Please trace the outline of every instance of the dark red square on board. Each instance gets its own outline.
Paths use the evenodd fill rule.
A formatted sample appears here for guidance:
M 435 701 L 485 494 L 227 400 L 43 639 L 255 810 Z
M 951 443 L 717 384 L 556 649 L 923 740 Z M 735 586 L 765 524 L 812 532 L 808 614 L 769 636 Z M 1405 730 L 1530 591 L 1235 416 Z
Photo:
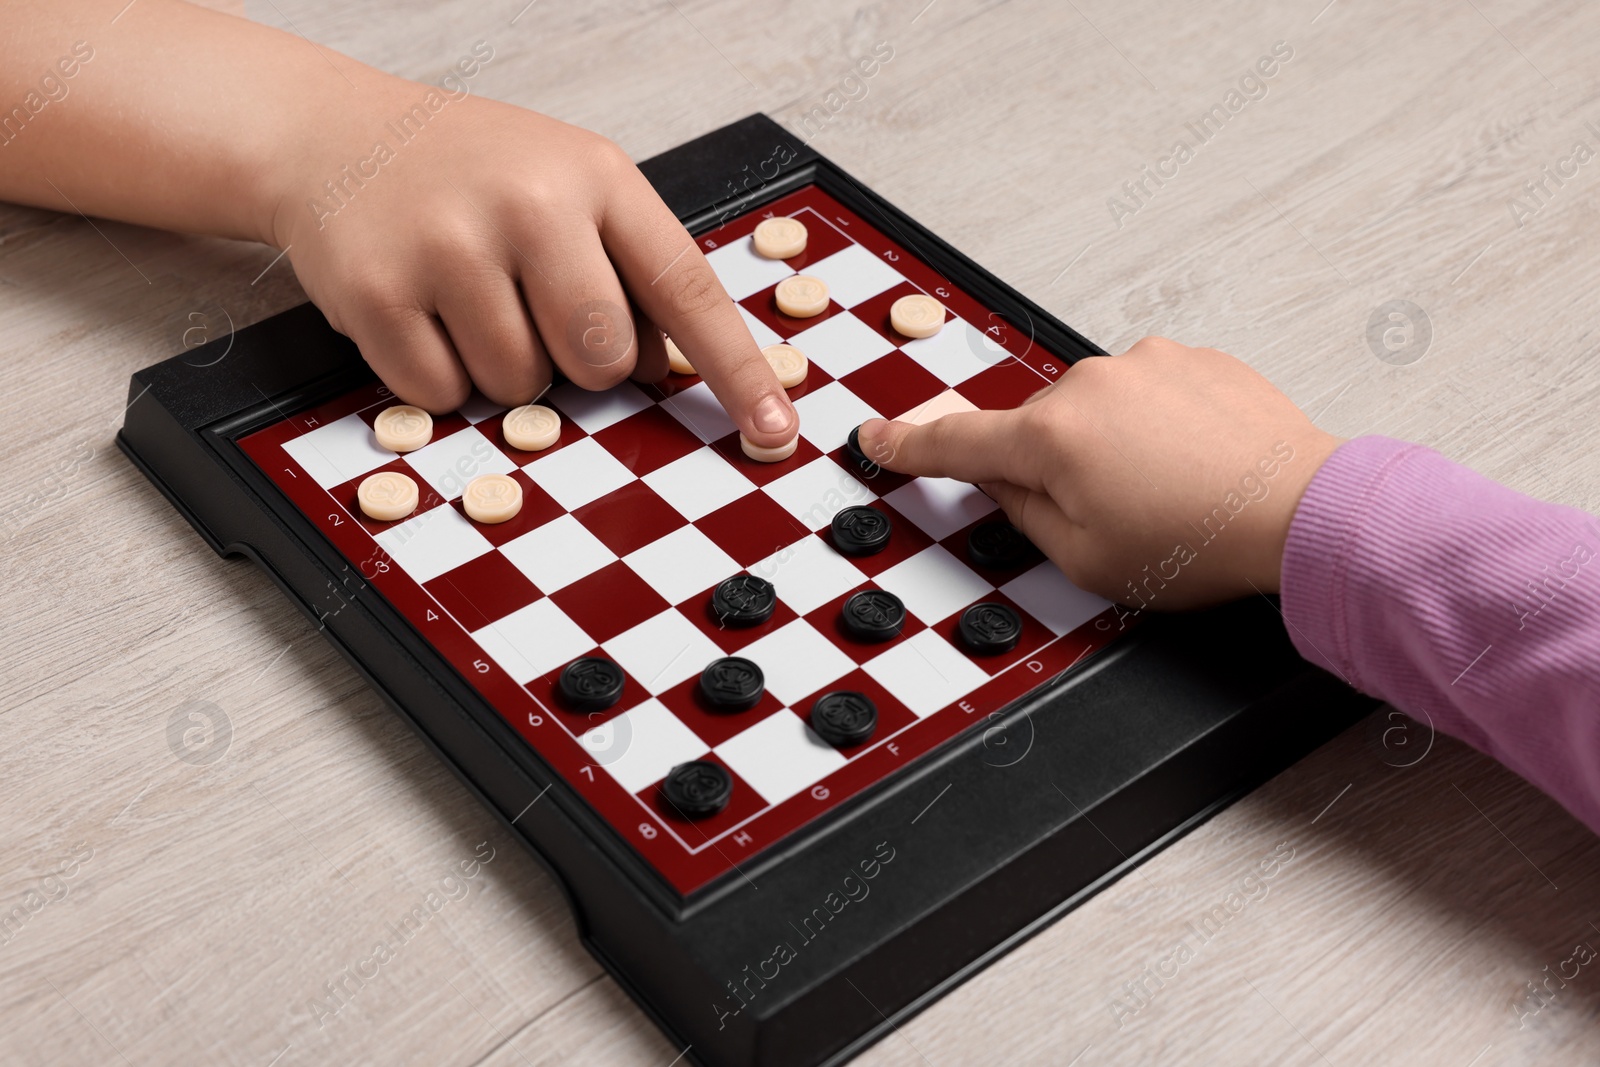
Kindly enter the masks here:
M 517 515 L 503 523 L 482 523 L 467 519 L 475 529 L 494 545 L 501 546 L 565 513 L 564 509 L 540 487 L 531 480 L 520 468 L 509 475 L 523 490 L 523 504 Z M 458 497 L 449 504 L 465 518 L 466 514 L 462 500 Z
M 642 481 L 634 481 L 575 510 L 573 516 L 613 552 L 621 557 L 686 524 L 681 514 Z
M 686 844 L 693 848 L 702 846 L 737 826 L 766 808 L 766 801 L 713 753 L 708 753 L 700 759 L 719 765 L 727 771 L 732 781 L 732 791 L 727 806 L 720 812 L 712 816 L 692 819 L 686 817 L 666 802 L 658 781 L 637 794 L 662 821 L 671 827 Z M 727 847 L 738 849 L 731 843 Z
M 551 594 L 550 599 L 597 642 L 603 643 L 667 609 L 667 602 L 629 567 L 621 561 L 617 561 Z
M 530 580 L 498 551 L 490 551 L 424 584 L 424 588 L 469 631 L 480 629 L 538 600 L 542 595 Z
M 712 604 L 715 586 L 697 594 L 678 606 L 678 610 L 727 654 L 732 655 L 762 637 L 785 625 L 797 617 L 796 613 L 780 598 L 775 606 L 773 614 L 767 621 L 754 626 L 741 627 L 729 625 L 719 618 Z
M 755 707 L 745 711 L 727 711 L 716 708 L 706 700 L 700 688 L 699 672 L 658 696 L 658 699 L 681 721 L 686 725 L 709 747 L 717 746 L 781 709 L 783 704 L 770 693 L 764 693 L 760 701 Z
M 659 407 L 653 405 L 593 434 L 594 439 L 634 474 L 641 477 L 701 447 L 701 441 L 678 420 Z
M 769 463 L 751 459 L 742 450 L 739 434 L 735 433 L 724 436 L 713 442 L 711 447 L 721 454 L 742 474 L 754 484 L 760 486 L 766 485 L 818 458 L 821 454 L 820 450 L 803 436 L 797 439 L 795 452 L 783 461 Z
M 767 494 L 756 490 L 698 520 L 694 524 L 742 567 L 748 567 L 811 533 Z
M 445 503 L 444 499 L 402 458 L 398 458 L 330 490 L 330 495 L 345 507 L 358 524 L 369 533 L 374 535 L 410 520 Z M 392 471 L 404 475 L 417 485 L 419 499 L 416 508 L 409 514 L 399 520 L 389 521 L 374 520 L 367 516 L 359 507 L 358 492 L 361 483 L 375 474 Z
M 568 705 L 560 696 L 558 682 L 565 664 L 530 682 L 524 687 L 577 738 L 649 699 L 650 695 L 644 686 L 624 671 L 624 687 L 618 702 L 609 708 L 591 712 L 579 711 Z M 585 753 L 592 763 L 602 765 L 612 756 L 622 754 L 604 748 L 585 745 Z M 597 647 L 576 658 L 595 657 L 610 659 L 604 651 Z M 614 739 L 618 748 L 628 743 L 628 739 L 620 735 Z
M 852 393 L 889 418 L 896 418 L 946 390 L 945 384 L 902 351 L 895 350 L 840 379 Z

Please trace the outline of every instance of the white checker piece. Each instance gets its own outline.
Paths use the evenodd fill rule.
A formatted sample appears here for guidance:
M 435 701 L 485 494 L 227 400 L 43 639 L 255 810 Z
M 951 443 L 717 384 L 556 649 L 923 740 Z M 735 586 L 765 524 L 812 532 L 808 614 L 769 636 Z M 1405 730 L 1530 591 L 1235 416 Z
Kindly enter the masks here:
M 787 705 L 791 705 L 827 686 L 855 668 L 855 662 L 804 619 L 796 619 L 745 647 L 739 654 L 758 664 L 763 671 L 767 690 Z
M 988 680 L 988 675 L 935 631 L 930 629 L 920 632 L 863 665 L 863 669 L 919 718 L 925 718 L 976 689 Z
M 533 481 L 543 489 L 564 509 L 569 512 L 609 494 L 634 480 L 634 474 L 593 438 L 586 437 L 529 463 L 522 468 Z
M 866 575 L 820 536 L 806 536 L 752 565 L 750 573 L 774 583 L 779 598 L 801 616 L 814 610 L 866 581 Z
M 693 731 L 657 700 L 650 699 L 578 738 L 579 742 L 612 776 L 628 792 L 637 793 L 662 778 L 675 766 L 705 755 L 708 747 Z
M 449 505 L 440 505 L 375 535 L 374 540 L 410 576 L 421 585 L 489 551 L 493 547 L 472 524 Z
M 822 456 L 764 486 L 763 490 L 790 514 L 814 531 L 827 527 L 837 513 L 847 507 L 866 504 L 877 497 L 829 458 Z
M 851 430 L 870 418 L 882 415 L 836 380 L 798 399 L 794 405 L 801 418 L 801 435 L 824 452 L 830 452 L 844 445 Z
M 695 594 L 709 588 L 739 570 L 738 564 L 698 528 L 688 524 L 623 557 L 624 562 L 650 586 L 671 604 L 679 604 Z
M 911 340 L 901 345 L 901 349 L 946 384 L 952 386 L 961 384 L 985 369 L 1010 359 L 1009 355 L 992 343 L 982 332 L 958 317 L 950 317 L 939 332 L 931 337 Z
M 652 405 L 653 401 L 632 383 L 625 381 L 603 391 L 587 390 L 569 382 L 550 390 L 547 397 L 563 414 L 587 433 L 596 433 Z
M 566 513 L 500 546 L 501 553 L 541 591 L 547 595 L 567 586 L 615 561 L 617 556 L 571 515 Z
M 994 587 L 941 545 L 934 544 L 877 575 L 876 584 L 900 598 L 909 612 L 929 625 L 935 625 L 955 612 L 987 595 Z
M 752 239 L 746 237 L 707 253 L 706 258 L 731 298 L 736 302 L 771 286 L 796 272 L 782 260 L 772 260 L 761 256 L 754 251 Z
M 886 494 L 884 500 L 935 540 L 941 540 L 973 521 L 997 509 L 998 505 L 974 486 L 953 479 L 920 477 Z
M 1111 602 L 1074 586 L 1053 562 L 1045 561 L 1001 587 L 1002 592 L 1058 636 L 1065 634 L 1093 618 L 1111 606 Z
M 852 314 L 837 314 L 792 336 L 789 343 L 806 354 L 808 359 L 836 379 L 866 366 L 895 349 L 892 343 Z
M 723 655 L 722 651 L 692 623 L 675 609 L 668 609 L 603 644 L 602 648 L 627 672 L 640 682 L 651 694 L 659 694 L 701 671 L 707 664 Z
M 736 431 L 735 426 L 706 383 L 702 381 L 673 395 L 661 404 L 669 413 L 704 442 L 710 443 Z
M 371 428 L 355 413 L 312 430 L 283 444 L 283 450 L 293 457 L 321 488 L 329 489 L 369 472 L 396 458 L 396 453 L 378 446 Z
M 523 685 L 552 671 L 593 648 L 593 639 L 549 598 L 542 598 L 471 634 L 479 646 L 519 684 Z
M 860 245 L 852 243 L 842 250 L 806 267 L 805 273 L 820 279 L 828 285 L 831 298 L 843 307 L 850 308 L 901 283 L 905 279 L 884 261 Z
M 715 748 L 716 754 L 772 806 L 803 790 L 844 764 L 846 760 L 836 749 L 822 741 L 795 712 L 783 708 Z
M 707 445 L 643 476 L 641 480 L 688 520 L 697 520 L 754 490 L 755 486 L 716 450 Z
M 473 425 L 405 455 L 406 461 L 434 490 L 447 500 L 458 498 L 472 479 L 483 474 L 507 474 L 516 469 L 515 464 L 498 449 Z

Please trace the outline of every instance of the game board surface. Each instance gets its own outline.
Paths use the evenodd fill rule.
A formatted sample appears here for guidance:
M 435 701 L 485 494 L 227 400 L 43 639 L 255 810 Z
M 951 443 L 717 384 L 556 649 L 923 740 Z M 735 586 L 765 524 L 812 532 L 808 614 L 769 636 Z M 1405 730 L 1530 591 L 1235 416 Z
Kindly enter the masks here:
M 1105 601 L 1075 589 L 1048 560 L 996 572 L 970 562 L 965 539 L 976 525 L 1002 518 L 989 498 L 964 483 L 860 471 L 843 451 L 847 433 L 865 419 L 1014 406 L 1064 372 L 1068 364 L 936 273 L 911 250 L 811 185 L 696 237 L 760 344 L 791 342 L 810 358 L 809 378 L 790 392 L 802 419 L 800 447 L 784 462 L 761 465 L 743 456 L 732 424 L 698 377 L 674 375 L 656 386 L 627 383 L 601 394 L 560 383 L 541 400 L 564 418 L 561 438 L 547 451 L 520 452 L 499 433 L 503 409 L 476 397 L 457 413 L 436 419 L 432 443 L 405 456 L 382 450 L 372 437 L 371 420 L 394 399 L 375 382 L 242 437 L 241 448 L 361 573 L 671 887 L 684 895 L 734 873 L 741 864 L 1107 645 L 1121 629 Z M 662 800 L 658 785 L 672 767 L 699 758 L 724 766 L 735 784 L 728 806 L 710 818 L 687 820 Z M 865 692 L 879 709 L 878 728 L 865 743 L 837 748 L 812 733 L 805 719 L 818 696 L 841 689 Z M 622 700 L 603 712 L 573 712 L 555 694 L 556 677 L 567 663 L 587 654 L 611 659 L 627 674 Z M 711 709 L 697 688 L 705 664 L 727 654 L 754 659 L 766 675 L 766 693 L 756 708 L 734 714 Z M 742 572 L 774 582 L 780 602 L 770 621 L 745 629 L 721 626 L 709 603 L 716 584 Z M 909 613 L 901 634 L 883 643 L 858 642 L 840 624 L 840 605 L 854 592 L 877 587 L 898 595 Z M 1020 613 L 1024 636 L 1011 653 L 974 656 L 955 633 L 961 611 L 980 602 L 1000 602 Z M 467 480 L 484 473 L 508 473 L 524 488 L 524 509 L 511 522 L 488 526 L 466 519 L 458 499 Z M 355 505 L 359 481 L 379 469 L 404 472 L 423 489 L 418 511 L 398 523 L 374 522 Z M 828 524 L 837 510 L 865 504 L 891 517 L 895 534 L 880 554 L 849 558 L 832 547 Z M 778 214 L 799 217 L 811 232 L 807 251 L 787 261 L 761 259 L 748 239 L 759 220 Z M 887 322 L 894 299 L 921 290 L 949 309 L 943 331 L 920 341 L 897 336 Z M 789 319 L 775 309 L 772 287 L 797 270 L 826 280 L 833 300 L 817 318 Z

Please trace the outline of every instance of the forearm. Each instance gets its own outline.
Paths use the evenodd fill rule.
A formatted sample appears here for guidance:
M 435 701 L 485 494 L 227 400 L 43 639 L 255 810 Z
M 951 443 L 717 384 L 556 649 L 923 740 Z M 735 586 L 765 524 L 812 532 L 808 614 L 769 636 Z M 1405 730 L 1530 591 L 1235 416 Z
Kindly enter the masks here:
M 312 195 L 300 187 L 331 144 L 366 145 L 381 125 L 382 103 L 398 80 L 294 35 L 174 0 L 56 0 L 49 4 L 0 4 L 0 109 L 0 199 L 172 229 L 273 242 L 273 217 L 280 199 Z
M 1292 638 L 1305 656 L 1340 673 L 1353 685 L 1481 748 L 1549 793 L 1596 830 L 1600 830 L 1600 522 L 1586 513 L 1520 496 L 1422 447 L 1380 438 L 1361 438 L 1335 452 L 1308 488 L 1290 530 L 1283 566 L 1282 605 Z

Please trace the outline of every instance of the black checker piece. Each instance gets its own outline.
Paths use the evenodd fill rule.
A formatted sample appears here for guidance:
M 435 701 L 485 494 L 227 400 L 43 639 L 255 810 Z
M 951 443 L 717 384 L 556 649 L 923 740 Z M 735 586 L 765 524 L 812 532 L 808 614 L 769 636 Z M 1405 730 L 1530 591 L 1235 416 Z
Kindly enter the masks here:
M 864 556 L 877 553 L 888 545 L 892 532 L 892 521 L 885 513 L 863 505 L 842 508 L 832 519 L 831 529 L 834 546 L 842 554 L 849 556 Z
M 859 441 L 859 426 L 850 431 L 847 437 L 846 447 L 845 451 L 853 463 L 862 474 L 869 478 L 874 478 L 881 472 L 881 468 L 864 453 Z
M 777 601 L 775 588 L 771 582 L 753 575 L 743 574 L 723 580 L 713 592 L 712 609 L 719 621 L 724 625 L 736 627 L 750 627 L 766 622 L 773 614 Z
M 870 698 L 857 691 L 834 691 L 819 697 L 813 706 L 810 716 L 811 728 L 825 741 L 836 746 L 845 747 L 862 743 L 871 737 L 877 726 L 878 712 Z
M 970 561 L 977 566 L 1000 570 L 1014 570 L 1039 558 L 1038 549 L 1015 527 L 1005 520 L 980 524 L 969 531 L 967 549 Z
M 723 767 L 711 762 L 697 760 L 678 765 L 671 770 L 662 782 L 661 789 L 664 798 L 671 807 L 687 818 L 703 818 L 716 814 L 725 808 L 732 794 L 733 783 L 730 775 Z
M 764 693 L 764 675 L 758 664 L 741 657 L 725 657 L 713 661 L 703 671 L 700 678 L 700 687 L 703 695 L 712 706 L 723 711 L 736 712 L 749 710 L 759 703 Z
M 975 605 L 963 612 L 958 625 L 961 638 L 972 652 L 985 655 L 1007 652 L 1015 647 L 1022 633 L 1022 621 L 1015 611 L 1003 604 L 988 602 Z
M 558 691 L 563 701 L 573 710 L 585 712 L 601 711 L 611 707 L 620 699 L 625 685 L 625 675 L 619 666 L 609 660 L 597 657 L 585 657 L 574 660 L 563 669 L 558 679 Z
M 878 642 L 890 640 L 899 634 L 906 620 L 906 611 L 902 601 L 894 594 L 881 590 L 863 590 L 846 600 L 842 609 L 842 620 L 847 632 L 859 641 Z

